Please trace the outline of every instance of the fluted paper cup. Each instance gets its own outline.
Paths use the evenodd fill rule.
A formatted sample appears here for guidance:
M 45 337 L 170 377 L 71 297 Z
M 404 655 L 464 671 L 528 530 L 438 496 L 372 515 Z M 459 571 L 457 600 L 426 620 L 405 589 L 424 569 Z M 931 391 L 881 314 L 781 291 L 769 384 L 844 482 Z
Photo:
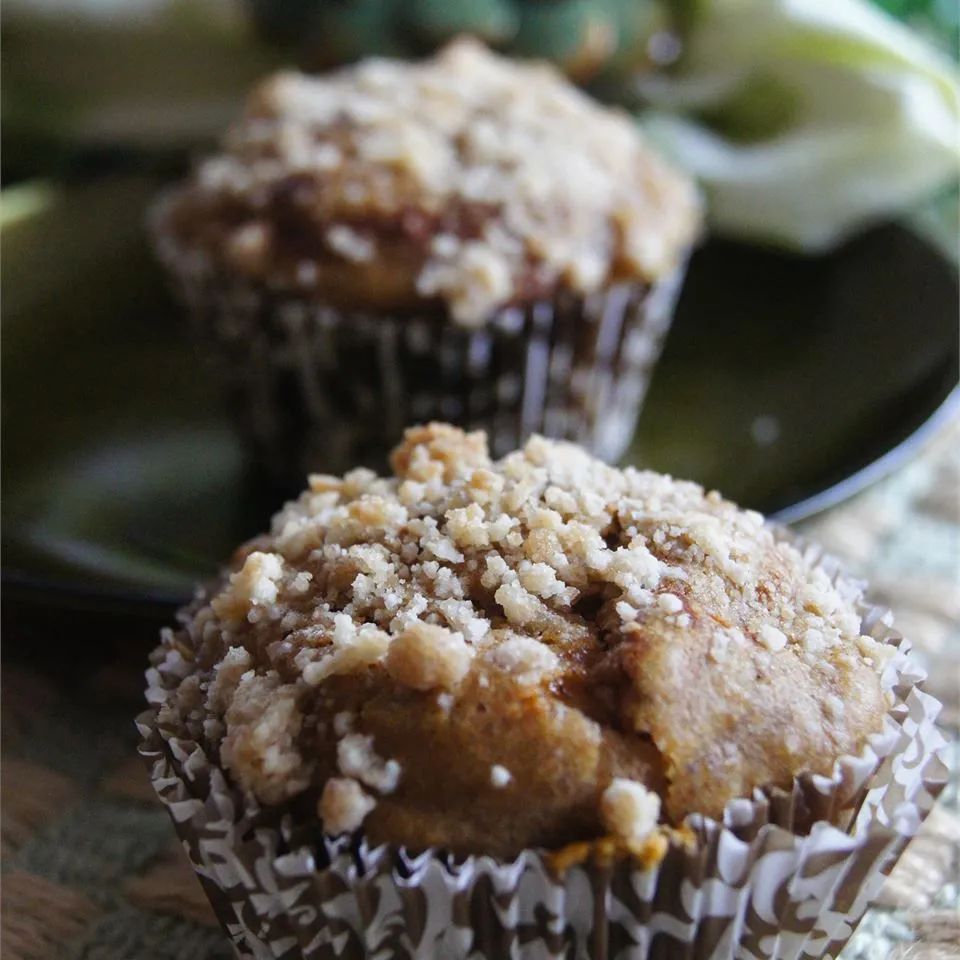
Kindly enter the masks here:
M 203 745 L 157 722 L 157 706 L 191 669 L 181 649 L 161 646 L 148 673 L 149 710 L 138 718 L 142 755 L 201 881 L 240 958 L 434 958 L 644 960 L 800 960 L 837 956 L 946 781 L 942 738 L 934 723 L 941 706 L 920 688 L 923 675 L 908 658 L 909 644 L 892 629 L 889 613 L 858 598 L 863 632 L 894 648 L 881 680 L 894 699 L 883 726 L 857 756 L 840 756 L 830 776 L 798 775 L 790 790 L 767 788 L 729 803 L 720 821 L 692 814 L 685 820 L 687 839 L 674 838 L 661 862 L 647 868 L 631 859 L 594 855 L 563 870 L 550 851 L 530 850 L 508 862 L 482 856 L 454 858 L 437 849 L 415 854 L 389 845 L 371 848 L 361 835 L 333 838 L 321 835 L 319 822 L 303 825 L 256 804 L 227 779 Z M 829 572 L 843 590 L 859 593 L 859 585 L 843 578 L 834 562 L 808 547 L 810 558 Z
M 486 429 L 494 456 L 519 448 L 531 433 L 575 441 L 602 459 L 615 463 L 626 451 L 672 316 L 683 275 L 682 268 L 651 286 L 627 282 L 584 297 L 566 293 L 527 306 L 502 308 L 481 326 L 466 328 L 451 321 L 442 311 L 397 315 L 345 311 L 218 273 L 203 260 L 184 251 L 161 229 L 162 217 L 156 216 L 155 245 L 224 385 L 229 407 L 254 459 L 280 484 L 298 489 L 309 471 L 338 473 L 360 464 L 380 469 L 409 424 L 439 419 L 469 429 Z

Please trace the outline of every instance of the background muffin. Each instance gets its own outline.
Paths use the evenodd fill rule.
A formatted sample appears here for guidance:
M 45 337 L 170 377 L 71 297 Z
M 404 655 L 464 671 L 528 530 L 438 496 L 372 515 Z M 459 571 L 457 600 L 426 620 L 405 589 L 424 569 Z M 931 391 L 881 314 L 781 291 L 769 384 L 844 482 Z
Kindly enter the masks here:
M 739 870 L 772 844 L 777 853 L 838 837 L 857 885 L 842 892 L 849 905 L 897 847 L 895 832 L 859 848 L 842 831 L 866 829 L 877 808 L 877 774 L 905 742 L 889 712 L 908 687 L 897 665 L 897 646 L 878 639 L 848 585 L 764 524 L 762 518 L 696 486 L 654 473 L 610 468 L 574 446 L 533 437 L 523 450 L 492 462 L 483 437 L 436 424 L 410 430 L 392 457 L 395 476 L 386 480 L 360 468 L 341 478 L 315 475 L 307 492 L 276 515 L 271 532 L 240 549 L 227 576 L 200 598 L 156 654 L 150 692 L 161 705 L 147 727 L 172 743 L 192 743 L 260 824 L 277 826 L 336 863 L 334 834 L 360 835 L 370 848 L 493 856 L 506 869 L 512 858 L 540 857 L 543 871 L 625 857 L 625 873 L 656 870 L 668 886 L 708 862 L 730 879 L 725 855 L 716 860 L 719 825 L 758 845 Z M 915 781 L 895 803 L 924 794 L 923 770 L 937 741 L 928 718 Z M 363 869 L 385 870 L 383 855 Z
M 204 328 L 214 336 L 254 440 L 277 475 L 381 461 L 408 421 L 440 416 L 489 429 L 495 452 L 505 452 L 533 429 L 579 440 L 611 459 L 624 450 L 669 316 L 679 271 L 698 228 L 698 207 L 692 185 L 652 154 L 630 118 L 597 106 L 548 67 L 504 61 L 470 41 L 459 41 L 420 65 L 374 59 L 323 78 L 284 73 L 265 82 L 250 98 L 246 115 L 224 141 L 224 152 L 202 163 L 192 180 L 167 197 L 154 216 L 158 248 Z

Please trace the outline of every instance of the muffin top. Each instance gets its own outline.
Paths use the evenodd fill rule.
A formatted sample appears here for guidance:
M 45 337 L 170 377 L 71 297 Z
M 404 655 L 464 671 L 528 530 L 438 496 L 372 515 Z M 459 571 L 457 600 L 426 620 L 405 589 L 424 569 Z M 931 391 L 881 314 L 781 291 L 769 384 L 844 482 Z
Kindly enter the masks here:
M 752 513 L 694 485 L 651 472 L 611 468 L 572 445 L 534 437 L 522 450 L 491 462 L 483 435 L 436 424 L 410 429 L 392 459 L 395 476 L 383 479 L 362 468 L 340 477 L 314 475 L 304 493 L 275 516 L 271 532 L 241 547 L 220 583 L 198 598 L 177 632 L 167 631 L 158 657 L 182 659 L 183 680 L 160 707 L 159 720 L 203 742 L 236 784 L 262 802 L 319 820 L 329 834 L 363 828 L 370 841 L 510 856 L 527 847 L 553 847 L 610 836 L 638 854 L 692 812 L 718 817 L 727 802 L 768 784 L 788 787 L 799 772 L 830 773 L 837 756 L 857 753 L 881 724 L 889 703 L 879 679 L 887 647 L 862 634 L 853 598 Z
M 462 324 L 478 324 L 503 305 L 527 303 L 563 290 L 584 294 L 620 280 L 650 283 L 676 266 L 698 229 L 698 202 L 691 182 L 655 157 L 629 115 L 602 107 L 577 90 L 555 68 L 496 57 L 475 41 L 458 40 L 427 61 L 415 63 L 376 59 L 319 78 L 288 72 L 269 77 L 250 97 L 245 115 L 225 138 L 222 153 L 201 163 L 192 180 L 173 194 L 161 209 L 161 247 L 275 289 L 351 308 L 406 310 L 441 304 Z

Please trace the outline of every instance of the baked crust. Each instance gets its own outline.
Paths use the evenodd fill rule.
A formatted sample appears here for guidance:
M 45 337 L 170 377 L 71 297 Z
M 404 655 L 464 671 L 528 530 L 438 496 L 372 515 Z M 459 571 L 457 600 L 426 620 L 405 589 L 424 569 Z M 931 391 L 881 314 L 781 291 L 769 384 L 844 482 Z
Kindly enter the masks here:
M 197 601 L 179 630 L 164 635 L 194 666 L 160 710 L 160 721 L 182 725 L 208 747 L 235 781 L 267 805 L 287 805 L 325 820 L 331 829 L 360 823 L 370 840 L 508 857 L 527 847 L 555 847 L 612 834 L 644 850 L 652 821 L 678 825 L 689 812 L 718 816 L 728 801 L 765 785 L 786 786 L 800 772 L 829 773 L 837 756 L 857 752 L 880 726 L 888 703 L 878 680 L 884 648 L 862 634 L 853 603 L 791 545 L 778 540 L 761 518 L 691 484 L 650 472 L 609 468 L 574 446 L 534 437 L 523 450 L 491 463 L 482 435 L 435 424 L 411 429 L 393 457 L 393 479 L 357 469 L 343 478 L 313 476 L 308 491 L 277 514 L 270 533 L 241 548 L 224 580 Z
M 420 64 L 374 59 L 320 78 L 285 72 L 267 80 L 251 94 L 245 116 L 225 138 L 222 153 L 203 162 L 192 179 L 168 198 L 157 217 L 161 251 L 176 269 L 178 257 L 206 263 L 210 269 L 342 308 L 403 311 L 437 305 L 465 325 L 478 324 L 503 305 L 532 302 L 563 289 L 586 294 L 621 280 L 649 283 L 674 270 L 699 230 L 699 206 L 691 182 L 665 164 L 649 149 L 631 117 L 593 103 L 550 66 L 511 61 L 494 55 L 472 40 L 459 40 Z

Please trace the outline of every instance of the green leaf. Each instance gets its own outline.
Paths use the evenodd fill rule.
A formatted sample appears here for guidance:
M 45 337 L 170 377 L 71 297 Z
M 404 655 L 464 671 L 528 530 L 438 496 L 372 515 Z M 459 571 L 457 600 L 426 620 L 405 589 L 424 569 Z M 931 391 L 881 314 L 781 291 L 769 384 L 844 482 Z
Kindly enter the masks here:
M 687 52 L 673 77 L 642 80 L 638 85 L 651 107 L 643 121 L 665 150 L 701 180 L 710 201 L 710 214 L 715 229 L 809 250 L 826 248 L 872 220 L 905 211 L 956 178 L 960 169 L 960 80 L 956 66 L 903 26 L 863 0 L 714 0 L 688 40 Z
M 519 18 L 513 6 L 505 0 L 472 0 L 468 3 L 458 4 L 445 0 L 409 0 L 405 15 L 405 23 L 410 31 L 423 36 L 432 44 L 441 44 L 459 34 L 470 34 L 492 45 L 504 44 L 515 35 L 519 27 Z
M 565 69 L 589 75 L 596 71 L 616 48 L 618 43 L 618 25 L 615 17 L 602 4 L 588 0 L 554 0 L 554 2 L 526 3 L 520 6 L 520 25 L 511 50 L 522 56 L 536 56 L 552 60 Z

